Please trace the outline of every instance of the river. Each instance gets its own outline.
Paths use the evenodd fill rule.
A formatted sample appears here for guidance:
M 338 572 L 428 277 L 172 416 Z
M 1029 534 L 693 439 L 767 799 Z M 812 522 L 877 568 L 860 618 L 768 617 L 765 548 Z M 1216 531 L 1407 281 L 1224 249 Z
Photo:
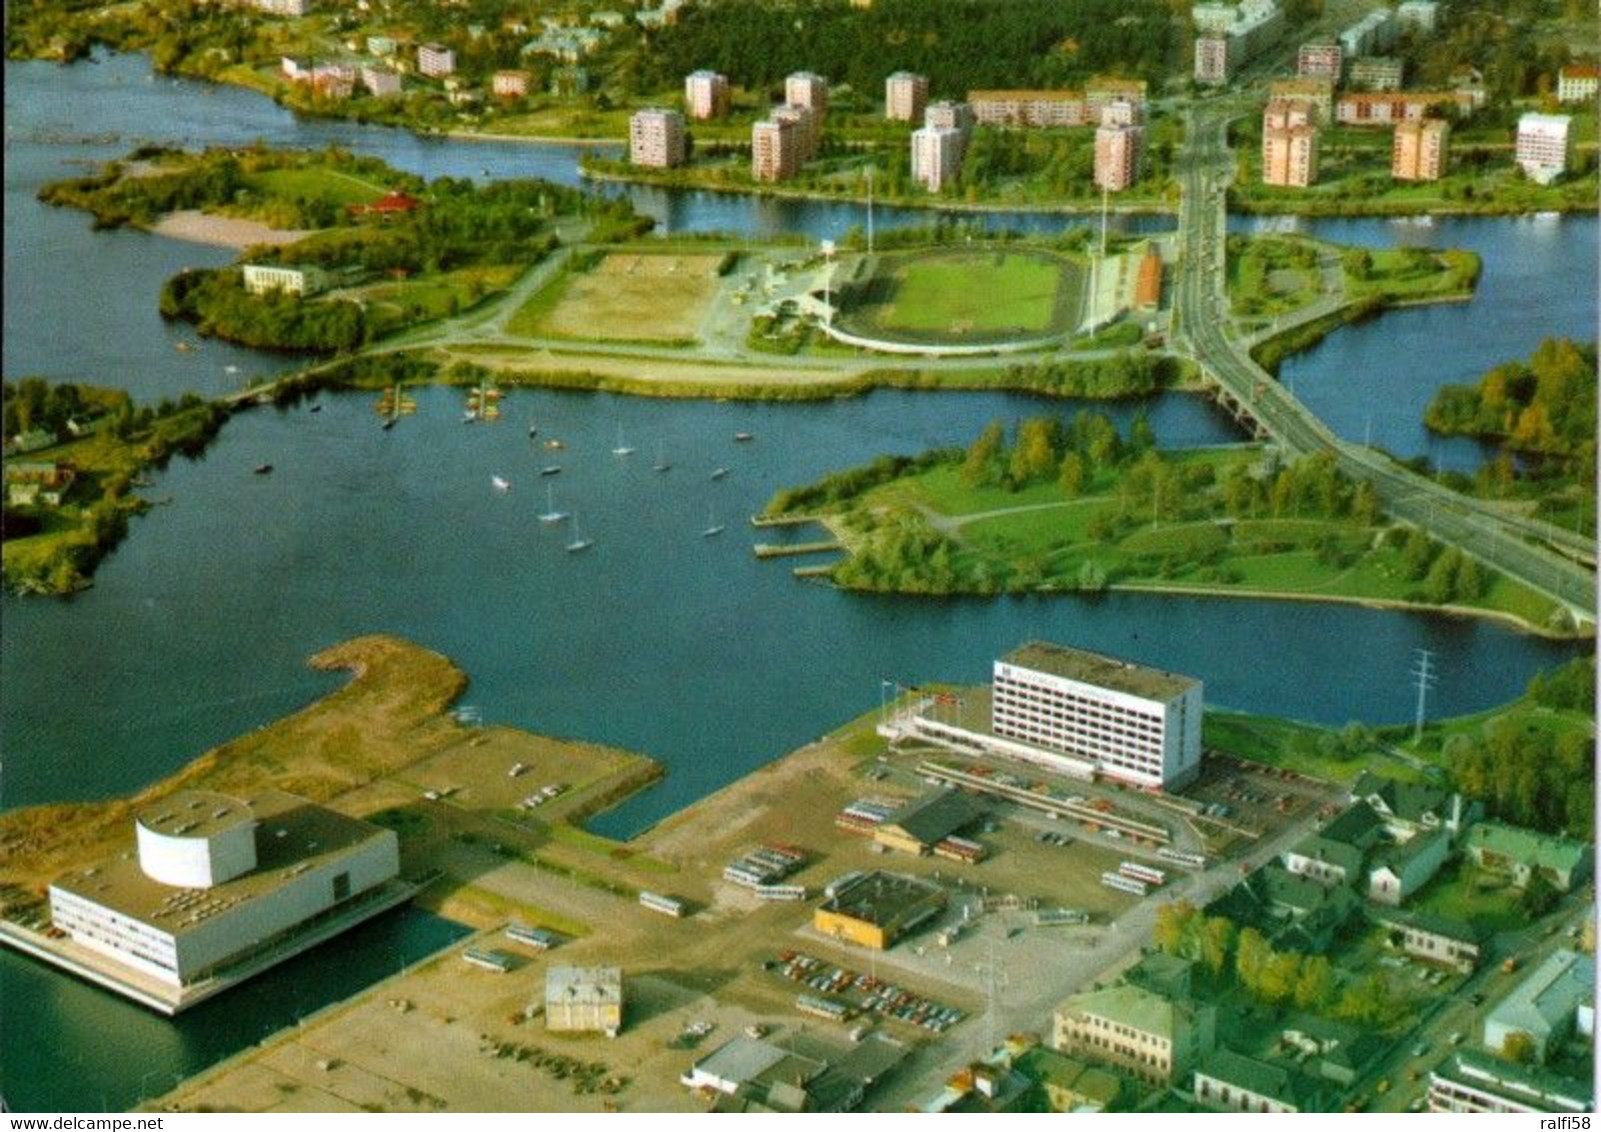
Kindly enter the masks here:
M 121 794 L 168 773 L 215 743 L 300 707 L 339 681 L 304 667 L 311 652 L 359 633 L 394 632 L 452 656 L 472 678 L 465 698 L 493 722 L 619 745 L 662 760 L 667 781 L 598 820 L 600 832 L 626 836 L 877 703 L 879 679 L 984 681 L 993 657 L 1032 636 L 1071 642 L 1202 677 L 1210 703 L 1335 723 L 1407 719 L 1414 651 L 1433 649 L 1440 675 L 1431 713 L 1477 711 L 1515 695 L 1533 673 L 1576 651 L 1473 621 L 1322 605 L 1140 596 L 947 600 L 860 597 L 794 581 L 785 563 L 754 561 L 744 520 L 778 488 L 875 455 L 968 441 L 986 421 L 1076 408 L 1009 395 L 896 393 L 807 405 L 665 402 L 541 391 L 512 393 L 500 425 L 462 425 L 459 392 L 422 390 L 417 415 L 381 432 L 367 395 L 324 395 L 321 408 L 259 409 L 236 417 L 199 462 L 175 461 L 151 493 L 175 500 L 136 521 L 130 537 L 101 567 L 95 588 L 68 602 L 2 597 L 0 806 Z M 573 177 L 574 148 L 429 140 L 337 122 L 303 122 L 249 92 L 148 78 L 143 59 L 116 57 L 70 68 L 24 62 L 7 66 L 4 372 L 118 383 L 142 398 L 224 390 L 293 361 L 209 342 L 184 355 L 154 309 L 160 281 L 180 266 L 227 262 L 230 254 L 133 232 L 93 233 L 83 215 L 44 208 L 31 198 L 39 185 L 145 142 L 342 144 L 426 175 Z M 11 955 L 0 956 L 0 1002 L 30 1025 L 0 1024 L 0 1088 L 17 1107 L 126 1106 L 141 1093 L 103 1035 L 167 1034 L 141 1064 L 142 1087 L 218 1059 L 294 1017 L 270 996 L 230 995 L 231 1008 L 170 1025 Z M 1558 246 L 1521 221 L 1461 221 L 1486 258 L 1486 286 L 1508 273 L 1535 278 L 1550 296 L 1531 303 L 1527 334 L 1588 332 L 1571 314 L 1571 291 L 1595 300 L 1592 221 L 1561 220 Z M 635 198 L 674 228 L 839 235 L 862 215 L 855 207 L 651 191 Z M 1145 405 L 1164 444 L 1220 443 L 1237 437 L 1199 398 L 1169 394 Z M 1465 335 L 1472 308 L 1394 314 L 1336 335 L 1299 365 L 1316 359 L 1421 316 L 1448 320 L 1441 333 Z M 1334 362 L 1300 380 L 1326 388 L 1332 415 L 1366 413 L 1367 390 Z M 585 555 L 565 554 L 561 535 L 537 524 L 548 484 L 597 545 Z M 1396 346 L 1410 387 L 1463 378 L 1456 356 Z M 309 1003 L 334 1000 L 351 987 L 303 960 Z M 566 441 L 560 477 L 536 474 L 553 456 L 528 441 L 527 423 Z M 431 940 L 432 922 L 403 912 L 390 930 Z M 1402 239 L 1407 233 L 1356 222 L 1350 239 Z M 924 221 L 926 214 L 880 210 L 879 225 Z M 374 945 L 367 978 L 389 969 L 388 945 Z M 718 540 L 699 536 L 710 516 L 729 528 Z M 1004 221 L 1048 228 L 1062 219 L 1043 215 Z M 639 454 L 611 455 L 619 430 Z M 659 450 L 675 467 L 663 476 L 650 471 Z M 1495 361 L 1527 352 L 1512 336 Z M 41 1068 L 39 1034 L 59 1052 Z M 510 479 L 510 492 L 491 491 L 490 476 Z

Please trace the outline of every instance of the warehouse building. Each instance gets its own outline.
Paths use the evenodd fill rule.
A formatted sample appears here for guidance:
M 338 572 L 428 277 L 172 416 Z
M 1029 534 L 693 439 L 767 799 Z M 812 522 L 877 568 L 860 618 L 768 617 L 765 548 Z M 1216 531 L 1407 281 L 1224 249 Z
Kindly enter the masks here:
M 888 848 L 919 855 L 929 854 L 941 842 L 972 824 L 981 815 L 978 807 L 965 795 L 954 789 L 947 789 L 926 795 L 909 803 L 891 815 L 874 829 L 874 841 Z
M 837 890 L 814 913 L 813 929 L 830 936 L 876 950 L 887 950 L 900 938 L 937 917 L 946 906 L 946 892 L 936 884 L 908 876 L 873 870 Z
M 545 1012 L 547 1029 L 554 1032 L 600 1032 L 614 1038 L 621 1029 L 624 996 L 622 970 L 615 967 L 598 967 L 588 968 L 560 966 L 547 969 L 545 988 Z

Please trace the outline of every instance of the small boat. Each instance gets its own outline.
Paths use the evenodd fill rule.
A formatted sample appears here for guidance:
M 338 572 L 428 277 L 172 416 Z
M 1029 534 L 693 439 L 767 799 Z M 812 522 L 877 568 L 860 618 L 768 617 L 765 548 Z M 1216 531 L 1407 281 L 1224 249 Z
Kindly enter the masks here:
M 550 465 L 542 468 L 540 474 L 543 476 L 551 476 L 559 474 L 562 470 L 561 466 L 557 465 Z
M 471 424 L 477 421 L 478 415 L 476 411 L 472 410 L 469 410 L 463 413 L 463 423 Z
M 662 446 L 658 444 L 657 451 L 657 458 L 652 470 L 658 473 L 664 473 L 670 470 L 672 466 L 670 462 L 666 460 Z
M 716 480 L 720 480 L 724 478 L 728 475 L 728 469 L 719 467 L 711 473 L 711 479 Z
M 723 533 L 726 527 L 718 521 L 714 512 L 709 511 L 709 517 L 708 526 L 701 533 L 703 537 L 714 537 Z
M 754 439 L 754 434 L 750 432 L 736 432 L 734 438 L 736 442 L 748 442 Z
M 548 449 L 552 449 L 555 450 L 564 448 L 564 444 L 561 440 L 552 438 L 546 441 L 544 446 Z
M 565 547 L 566 551 L 570 553 L 582 552 L 593 546 L 595 540 L 583 537 L 579 531 L 576 516 L 572 516 L 574 537 Z
M 627 445 L 624 441 L 621 427 L 619 427 L 617 435 L 617 444 L 612 450 L 613 455 L 624 456 L 632 455 L 636 449 Z
M 536 425 L 529 425 L 528 436 L 531 438 L 537 437 L 538 429 Z
M 229 364 L 224 367 L 225 372 L 231 375 L 239 373 L 239 368 L 237 365 Z
M 491 484 L 493 489 L 499 492 L 508 492 L 511 487 L 510 481 L 497 475 L 491 475 Z
M 391 417 L 384 420 L 381 426 L 383 430 L 389 430 L 393 428 L 396 422 L 395 418 Z
M 177 352 L 184 353 L 192 352 L 195 348 L 193 344 L 183 340 L 179 340 L 174 344 L 174 348 Z
M 264 463 L 256 466 L 253 470 L 255 475 L 265 475 L 273 472 L 273 465 L 269 463 Z
M 539 522 L 548 525 L 553 525 L 561 522 L 569 517 L 568 513 L 562 512 L 555 509 L 553 501 L 553 486 L 547 486 L 547 510 L 537 516 Z
M 309 408 L 309 412 L 316 413 L 323 411 L 323 406 L 320 402 L 312 404 Z

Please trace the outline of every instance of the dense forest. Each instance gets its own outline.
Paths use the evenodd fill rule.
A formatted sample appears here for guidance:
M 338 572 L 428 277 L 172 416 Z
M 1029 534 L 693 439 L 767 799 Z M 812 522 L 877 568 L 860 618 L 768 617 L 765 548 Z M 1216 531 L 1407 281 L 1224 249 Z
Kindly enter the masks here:
M 643 89 L 671 88 L 688 72 L 704 67 L 727 73 L 735 84 L 751 88 L 777 84 L 791 71 L 812 70 L 871 99 L 880 98 L 885 75 L 903 69 L 928 76 L 933 97 L 961 97 L 970 88 L 1048 87 L 1074 85 L 1099 72 L 1116 72 L 1158 80 L 1166 73 L 1169 44 L 1176 26 L 1171 8 L 1158 0 L 1012 0 L 1002 4 L 987 0 L 880 0 L 865 8 L 845 0 L 791 0 L 785 3 L 705 3 L 685 8 L 676 22 L 649 36 L 641 61 Z

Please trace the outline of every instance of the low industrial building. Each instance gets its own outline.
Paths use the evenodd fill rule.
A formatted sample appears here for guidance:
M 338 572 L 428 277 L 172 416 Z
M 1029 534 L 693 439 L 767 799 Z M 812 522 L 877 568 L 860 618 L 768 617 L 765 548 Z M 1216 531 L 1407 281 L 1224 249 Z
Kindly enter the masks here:
M 928 794 L 911 802 L 891 815 L 874 829 L 873 836 L 876 842 L 888 848 L 917 855 L 928 855 L 942 841 L 971 825 L 981 814 L 979 807 L 966 795 L 955 789 L 946 789 Z
M 938 917 L 947 905 L 947 894 L 939 885 L 919 878 L 873 870 L 839 888 L 815 910 L 813 924 L 815 930 L 831 937 L 876 950 L 886 950 L 902 937 Z
M 103 958 L 111 987 L 161 1009 L 177 1009 L 187 988 L 228 978 L 230 972 L 249 965 L 254 970 L 294 953 L 304 936 L 329 928 L 344 929 L 393 904 L 382 899 L 399 873 L 398 840 L 393 832 L 276 790 L 241 799 L 204 791 L 181 791 L 140 811 L 135 820 L 136 850 L 66 874 L 49 887 L 52 922 L 78 946 Z M 132 993 L 126 988 L 153 985 L 154 993 Z
M 1490 1052 L 1503 1053 L 1509 1036 L 1521 1032 L 1532 1041 L 1536 1059 L 1543 1062 L 1573 1035 L 1594 1038 L 1595 960 L 1571 950 L 1559 949 L 1526 975 L 1516 988 L 1487 1015 L 1484 1025 L 1484 1046 Z
M 764 1112 L 841 1112 L 857 1110 L 871 1089 L 907 1055 L 906 1046 L 877 1034 L 849 1047 L 837 1047 L 804 1033 L 784 1035 L 781 1039 L 760 1039 L 745 1035 L 736 1036 L 696 1062 L 680 1080 L 687 1088 L 720 1094 L 715 1111 Z
M 599 1032 L 613 1038 L 622 1028 L 624 997 L 623 975 L 620 968 L 558 966 L 547 969 L 545 985 L 545 1015 L 547 1029 L 554 1032 Z

